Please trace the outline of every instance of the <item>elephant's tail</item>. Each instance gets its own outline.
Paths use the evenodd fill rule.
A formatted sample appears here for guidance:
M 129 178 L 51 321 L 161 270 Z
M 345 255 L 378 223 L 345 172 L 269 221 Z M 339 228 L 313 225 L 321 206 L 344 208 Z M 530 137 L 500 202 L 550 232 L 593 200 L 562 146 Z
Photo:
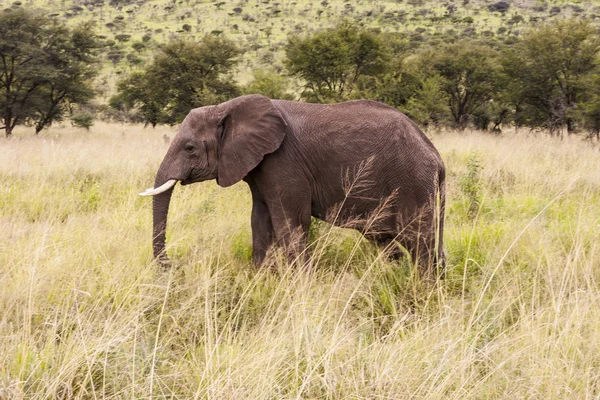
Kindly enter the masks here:
M 445 180 L 446 176 L 444 167 L 442 166 L 439 171 L 438 176 L 439 209 L 439 218 L 437 226 L 438 235 L 438 239 L 435 264 L 440 275 L 442 278 L 444 276 L 446 267 L 446 260 L 443 243 L 445 213 L 446 197 L 446 189 Z

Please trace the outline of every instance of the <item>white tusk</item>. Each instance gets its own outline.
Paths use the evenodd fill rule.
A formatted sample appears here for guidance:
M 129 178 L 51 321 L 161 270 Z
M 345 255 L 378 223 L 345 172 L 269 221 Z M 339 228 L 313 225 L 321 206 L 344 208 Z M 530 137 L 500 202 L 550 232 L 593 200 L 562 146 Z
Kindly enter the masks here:
M 141 193 L 139 193 L 139 196 L 153 196 L 164 192 L 168 190 L 174 186 L 177 182 L 177 180 L 173 179 L 171 179 L 159 187 L 157 188 L 149 188 L 145 191 Z

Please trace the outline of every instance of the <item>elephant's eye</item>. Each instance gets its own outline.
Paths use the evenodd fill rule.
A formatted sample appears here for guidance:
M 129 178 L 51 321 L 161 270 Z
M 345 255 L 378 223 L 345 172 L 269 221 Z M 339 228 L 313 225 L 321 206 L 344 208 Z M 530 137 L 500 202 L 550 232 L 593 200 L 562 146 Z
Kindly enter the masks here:
M 189 143 L 184 146 L 184 150 L 190 153 L 193 153 L 195 151 L 195 147 L 191 144 L 190 145 Z

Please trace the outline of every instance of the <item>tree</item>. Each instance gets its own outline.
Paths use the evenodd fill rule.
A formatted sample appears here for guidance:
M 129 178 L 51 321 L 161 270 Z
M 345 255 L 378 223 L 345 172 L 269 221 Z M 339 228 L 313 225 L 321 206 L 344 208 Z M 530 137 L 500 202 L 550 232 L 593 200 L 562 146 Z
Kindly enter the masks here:
M 420 86 L 408 100 L 406 106 L 402 108 L 410 117 L 418 123 L 426 126 L 431 124 L 435 126 L 440 125 L 446 121 L 448 117 L 447 96 L 441 89 L 441 79 L 438 75 L 434 75 L 423 80 Z
M 589 88 L 584 99 L 580 99 L 576 112 L 576 116 L 586 130 L 587 130 L 591 133 L 590 137 L 594 137 L 598 140 L 600 140 L 600 73 L 595 73 L 588 78 L 586 87 Z
M 124 53 L 120 50 L 112 50 L 114 51 L 110 51 L 107 55 L 107 57 L 113 64 L 113 66 L 117 66 L 116 65 L 119 61 L 123 59 L 124 55 Z
M 445 45 L 434 55 L 432 61 L 434 70 L 441 78 L 440 89 L 447 94 L 448 104 L 455 126 L 463 130 L 474 113 L 492 99 L 499 89 L 500 66 L 497 52 L 490 47 L 481 45 L 469 40 L 463 40 L 453 44 Z
M 136 52 L 140 53 L 141 51 L 145 50 L 146 46 L 143 42 L 134 42 L 131 46 Z
M 96 51 L 99 45 L 92 33 L 92 26 L 88 23 L 84 23 L 70 31 L 65 28 L 57 29 L 54 47 L 54 55 L 50 58 L 48 67 L 54 67 L 46 77 L 47 81 L 41 88 L 37 98 L 33 119 L 36 134 L 54 122 L 62 120 L 69 104 L 85 104 L 94 97 L 94 91 L 90 83 L 97 74 L 96 61 Z
M 125 79 L 121 80 L 117 85 L 118 94 L 110 99 L 110 106 L 115 109 L 122 111 L 129 110 L 136 108 L 141 114 L 143 120 L 155 127 L 162 119 L 163 110 L 166 106 L 164 99 L 147 80 L 147 73 L 135 71 Z
M 33 113 L 32 102 L 35 93 L 43 83 L 43 64 L 45 57 L 43 50 L 43 38 L 47 22 L 45 18 L 30 14 L 20 9 L 0 15 L 0 57 L 2 61 L 2 69 L 0 73 L 0 88 L 3 93 L 1 100 L 3 124 L 0 128 L 5 129 L 6 137 L 10 137 L 14 128 L 18 123 L 22 122 Z
M 1 128 L 5 129 L 6 136 L 10 137 L 15 126 L 24 123 L 33 123 L 36 127 L 36 133 L 56 120 L 60 119 L 67 110 L 66 103 L 71 102 L 86 102 L 92 95 L 90 80 L 96 74 L 96 70 L 89 65 L 95 60 L 96 39 L 88 24 L 71 30 L 36 13 L 19 9 L 0 15 L 0 90 L 3 94 L 0 98 Z
M 503 58 L 503 66 L 508 78 L 506 86 L 509 97 L 515 111 L 515 121 L 516 125 L 542 126 L 554 133 L 566 126 L 570 133 L 575 130 L 577 104 L 591 88 L 589 84 L 590 78 L 598 69 L 598 56 L 600 52 L 600 37 L 592 24 L 585 20 L 564 20 L 545 25 L 523 36 L 522 41 L 506 51 Z
M 343 23 L 336 28 L 320 31 L 306 38 L 292 37 L 286 46 L 286 66 L 291 75 L 302 79 L 305 83 L 303 97 L 310 101 L 321 102 L 338 101 L 349 98 L 361 76 L 373 76 L 384 73 L 389 66 L 390 56 L 389 50 L 383 41 L 376 33 L 352 26 L 347 23 Z
M 293 100 L 293 96 L 288 93 L 288 81 L 283 77 L 274 73 L 262 70 L 258 70 L 253 72 L 254 79 L 247 85 L 243 89 L 244 94 L 261 94 L 272 99 L 276 99 Z
M 94 121 L 94 117 L 93 113 L 88 110 L 80 110 L 71 116 L 71 121 L 74 126 L 78 127 L 83 128 L 88 131 L 93 125 Z
M 145 121 L 153 126 L 162 123 L 172 124 L 182 121 L 190 109 L 227 100 L 238 95 L 238 88 L 231 82 L 231 78 L 226 76 L 236 64 L 239 51 L 231 40 L 208 35 L 199 43 L 184 39 L 177 39 L 159 47 L 159 52 L 143 71 L 135 72 L 119 82 L 117 86 L 118 94 L 111 99 L 111 105 L 116 108 L 139 109 Z

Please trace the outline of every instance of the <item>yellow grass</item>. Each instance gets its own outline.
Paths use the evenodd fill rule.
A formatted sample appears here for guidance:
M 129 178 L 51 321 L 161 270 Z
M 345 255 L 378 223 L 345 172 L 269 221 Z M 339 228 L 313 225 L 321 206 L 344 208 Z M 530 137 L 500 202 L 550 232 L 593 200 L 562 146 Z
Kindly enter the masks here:
M 39 398 L 202 398 L 229 399 L 330 398 L 334 399 L 477 398 L 591 399 L 600 397 L 600 154 L 598 147 L 575 138 L 559 140 L 523 132 L 495 136 L 473 132 L 432 134 L 448 169 L 448 201 L 445 239 L 449 263 L 446 280 L 436 283 L 423 282 L 406 263 L 389 261 L 356 233 L 319 224 L 312 228 L 313 268 L 300 268 L 275 259 L 271 268 L 256 270 L 250 266 L 250 194 L 244 183 L 224 190 L 211 182 L 176 188 L 171 208 L 167 243 L 175 267 L 167 272 L 151 262 L 151 201 L 136 194 L 152 185 L 154 173 L 167 147 L 161 135 L 175 130 L 99 124 L 89 133 L 72 128 L 54 128 L 38 137 L 21 130 L 13 140 L 0 139 L 0 399 Z

